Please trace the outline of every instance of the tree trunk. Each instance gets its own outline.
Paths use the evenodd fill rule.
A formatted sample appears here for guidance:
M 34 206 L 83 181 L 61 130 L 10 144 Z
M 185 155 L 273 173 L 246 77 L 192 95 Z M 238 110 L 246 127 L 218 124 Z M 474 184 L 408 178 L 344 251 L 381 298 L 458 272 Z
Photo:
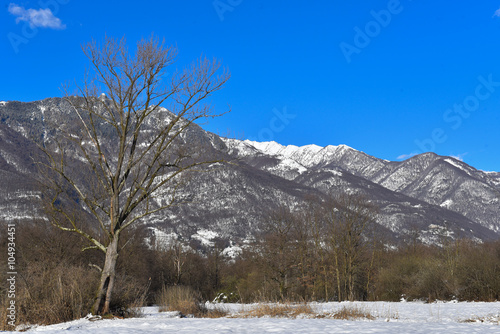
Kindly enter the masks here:
M 329 301 L 328 283 L 328 280 L 327 267 L 325 263 L 323 266 L 324 285 L 325 300 L 328 301 Z M 323 260 L 322 261 L 323 263 Z
M 102 271 L 100 283 L 95 302 L 92 309 L 92 314 L 105 314 L 109 313 L 113 287 L 114 287 L 115 275 L 116 263 L 118 256 L 118 234 L 115 234 L 112 240 L 107 248 L 104 266 Z
M 372 254 L 370 263 L 368 271 L 366 289 L 366 300 L 369 300 L 370 282 L 371 284 L 373 265 L 374 267 L 375 251 L 375 245 L 373 245 Z
M 353 302 L 355 298 L 354 293 L 355 277 L 353 261 L 352 256 L 349 256 L 348 263 L 348 297 L 349 301 Z
M 340 302 L 342 301 L 341 286 L 340 274 L 338 256 L 338 251 L 335 247 L 334 249 L 335 268 L 336 274 L 337 283 L 338 301 Z

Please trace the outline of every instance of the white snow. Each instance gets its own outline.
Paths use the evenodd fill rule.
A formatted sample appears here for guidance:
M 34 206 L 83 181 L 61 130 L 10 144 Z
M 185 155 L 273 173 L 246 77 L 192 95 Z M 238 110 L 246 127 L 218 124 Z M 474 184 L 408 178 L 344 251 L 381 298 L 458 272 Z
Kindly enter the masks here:
M 7 199 L 10 200 L 17 200 L 22 198 L 25 199 L 35 199 L 33 200 L 41 199 L 41 195 L 42 193 L 38 191 L 23 191 L 19 190 L 17 191 L 11 192 L 7 194 Z
M 313 157 L 324 148 L 314 144 L 302 146 L 289 145 L 287 146 L 282 145 L 273 141 L 269 142 L 258 142 L 246 140 L 242 143 L 252 146 L 263 153 L 269 155 L 274 156 L 278 156 L 294 160 L 299 163 L 306 161 Z
M 335 146 L 331 145 L 324 147 L 312 144 L 303 146 L 299 146 L 291 145 L 285 146 L 273 141 L 267 142 L 259 142 L 247 140 L 242 141 L 233 139 L 223 139 L 230 150 L 238 150 L 238 155 L 245 156 L 260 153 L 260 154 L 273 156 L 281 160 L 279 169 L 290 170 L 294 170 L 300 173 L 307 171 L 307 168 L 315 166 L 322 163 L 329 162 L 333 156 L 342 154 L 348 150 L 355 150 L 345 145 L 341 145 Z
M 258 142 L 247 140 L 243 142 L 252 146 L 256 148 L 262 152 L 269 155 L 277 155 L 286 148 L 284 146 L 273 141 L 269 142 Z M 297 148 L 297 145 L 292 147 Z
M 213 247 L 214 245 L 213 239 L 217 238 L 219 235 L 215 232 L 205 229 L 199 229 L 196 234 L 192 235 L 192 238 L 195 239 L 199 240 L 204 246 Z
M 450 208 L 453 204 L 453 200 L 449 199 L 446 200 L 442 203 L 440 205 L 441 207 Z
M 151 238 L 147 238 L 147 242 L 150 247 L 155 247 L 162 250 L 167 250 L 171 248 L 179 239 L 179 235 L 173 232 L 169 233 L 167 233 L 155 227 L 151 227 L 150 229 L 152 232 L 154 236 L 155 241 L 155 245 L 151 244 Z
M 337 176 L 341 176 L 343 175 L 342 171 L 341 171 L 337 169 L 328 168 L 324 168 L 323 170 L 328 171 L 332 174 Z
M 236 258 L 239 255 L 243 252 L 243 249 L 241 247 L 237 246 L 230 246 L 226 248 L 225 248 L 222 253 L 223 255 L 228 257 L 232 259 Z
M 294 170 L 298 172 L 299 173 L 303 173 L 307 171 L 307 168 L 306 168 L 302 165 L 298 163 L 294 160 L 288 158 L 284 158 L 280 163 L 270 170 L 281 170 L 285 171 L 290 170 Z
M 0 105 L 3 106 L 4 106 L 8 103 L 5 101 L 0 101 Z
M 24 137 L 28 138 L 28 133 L 26 129 L 22 126 L 18 124 L 14 124 L 16 125 L 12 125 L 11 128 L 16 131 L 21 133 Z
M 431 224 L 427 227 L 430 229 L 440 229 L 443 227 L 438 225 L 432 224 Z
M 222 308 L 230 312 L 228 317 L 215 319 L 181 318 L 174 312 L 159 313 L 157 307 L 145 307 L 143 318 L 92 321 L 90 317 L 70 322 L 48 326 L 33 327 L 29 332 L 44 332 L 48 334 L 61 334 L 70 332 L 96 334 L 101 333 L 113 334 L 124 333 L 156 334 L 165 333 L 329 333 L 444 333 L 464 334 L 475 333 L 487 334 L 492 333 L 500 333 L 500 302 L 490 303 L 471 303 L 441 302 L 429 304 L 414 302 L 347 302 L 343 303 L 310 303 L 312 309 L 327 316 L 322 319 L 314 319 L 307 315 L 300 316 L 296 319 L 282 318 L 233 318 L 229 316 L 251 309 L 255 304 L 248 305 L 236 304 L 207 304 L 208 308 L 217 307 Z M 344 307 L 356 307 L 374 316 L 376 320 L 337 320 L 327 317 Z
M 19 172 L 27 174 L 31 172 L 25 168 L 22 167 L 24 166 L 18 162 L 20 161 L 16 161 L 20 158 L 16 155 L 15 155 L 3 150 L 0 150 L 0 157 L 4 159 L 9 165 L 11 165 Z
M 457 168 L 462 170 L 469 174 L 470 174 L 470 171 L 466 169 L 463 165 L 463 164 L 458 161 L 454 159 L 448 158 L 447 158 L 443 160 L 447 161 L 446 162 L 456 167 Z

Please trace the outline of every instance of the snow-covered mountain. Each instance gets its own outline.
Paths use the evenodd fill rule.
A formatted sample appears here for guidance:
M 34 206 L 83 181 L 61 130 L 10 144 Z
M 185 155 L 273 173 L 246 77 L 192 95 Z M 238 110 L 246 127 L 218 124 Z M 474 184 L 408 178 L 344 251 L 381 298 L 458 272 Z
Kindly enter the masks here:
M 224 240 L 227 246 L 236 246 L 259 233 L 264 215 L 282 204 L 295 208 L 309 195 L 323 196 L 330 193 L 345 192 L 362 194 L 379 207 L 378 223 L 389 239 L 404 238 L 417 234 L 424 242 L 438 242 L 443 235 L 488 240 L 500 238 L 500 173 L 480 171 L 454 158 L 425 153 L 401 162 L 394 162 L 376 158 L 344 145 L 320 147 L 316 145 L 296 146 L 284 146 L 274 142 L 258 142 L 221 138 L 194 125 L 181 139 L 189 145 L 194 142 L 203 147 L 203 154 L 218 154 L 233 163 L 227 164 L 216 164 L 205 167 L 211 172 L 193 174 L 182 191 L 182 197 L 191 199 L 190 203 L 154 215 L 144 222 L 159 237 L 166 236 L 200 242 L 200 234 Z M 34 140 L 50 141 L 62 128 L 71 131 L 77 122 L 68 105 L 62 99 L 53 98 L 28 103 L 6 102 L 0 103 L 0 181 L 2 185 L 0 192 L 0 220 L 27 220 L 44 217 L 39 205 L 40 191 L 36 182 L 37 172 L 32 157 L 39 153 Z M 78 153 L 74 151 L 75 169 L 80 171 Z M 158 119 L 147 125 L 153 129 L 160 120 L 158 115 Z M 168 119 L 168 113 L 165 109 L 162 119 Z M 108 139 L 111 149 L 113 142 L 111 135 Z
M 416 156 L 402 162 L 393 162 L 376 158 L 344 145 L 320 147 L 316 145 L 296 146 L 284 146 L 274 142 L 255 142 L 224 139 L 231 153 L 241 157 L 247 163 L 257 168 L 287 179 L 327 192 L 341 188 L 366 195 L 378 202 L 382 212 L 380 222 L 393 231 L 399 233 L 407 233 L 411 229 L 419 229 L 423 232 L 434 232 L 428 226 L 438 229 L 453 229 L 465 223 L 470 227 L 461 226 L 457 232 L 457 238 L 475 223 L 492 231 L 497 235 L 500 231 L 500 194 L 498 184 L 498 173 L 488 173 L 480 171 L 454 158 L 439 156 L 433 153 L 427 153 Z M 453 218 L 449 211 L 455 214 Z M 480 229 L 487 234 L 493 234 Z
M 291 145 L 284 146 L 274 142 L 261 143 L 228 139 L 226 143 L 235 154 L 242 156 L 249 161 L 265 156 L 277 159 L 266 165 L 256 164 L 259 168 L 291 180 L 298 180 L 299 175 L 309 172 L 331 171 L 339 177 L 346 172 L 377 184 L 387 189 L 425 202 L 429 204 L 443 207 L 461 214 L 498 233 L 500 232 L 500 192 L 498 173 L 491 173 L 480 171 L 455 158 L 439 156 L 433 153 L 426 153 L 418 155 L 402 162 L 394 162 L 378 159 L 344 145 L 322 147 L 314 145 L 310 145 L 299 147 Z

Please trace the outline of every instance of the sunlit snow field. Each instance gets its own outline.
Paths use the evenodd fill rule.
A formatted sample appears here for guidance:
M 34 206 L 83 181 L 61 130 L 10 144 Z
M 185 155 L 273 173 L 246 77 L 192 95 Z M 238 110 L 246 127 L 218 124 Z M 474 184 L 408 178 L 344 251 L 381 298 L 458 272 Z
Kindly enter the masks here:
M 315 311 L 326 315 L 334 313 L 344 307 L 356 307 L 371 314 L 376 320 L 335 320 L 330 318 L 314 319 L 300 316 L 296 319 L 282 318 L 233 318 L 239 313 L 248 311 L 257 304 L 246 305 L 238 304 L 207 304 L 208 307 L 221 307 L 230 313 L 227 317 L 215 319 L 181 318 L 174 312 L 159 313 L 157 307 L 146 307 L 142 318 L 91 321 L 87 318 L 65 323 L 48 326 L 33 327 L 28 331 L 51 333 L 65 333 L 72 331 L 79 333 L 196 333 L 358 333 L 500 333 L 500 302 L 490 303 L 467 303 L 439 302 L 430 304 L 415 302 L 402 302 L 398 303 L 384 302 L 359 302 L 347 303 L 310 303 L 311 308 Z

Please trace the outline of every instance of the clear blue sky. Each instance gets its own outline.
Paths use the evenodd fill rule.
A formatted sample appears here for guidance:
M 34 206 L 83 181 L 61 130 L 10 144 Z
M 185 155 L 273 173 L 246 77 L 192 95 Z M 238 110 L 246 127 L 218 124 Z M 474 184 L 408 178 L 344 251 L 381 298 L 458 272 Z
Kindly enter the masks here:
M 500 0 L 462 1 L 398 0 L 370 1 L 219 0 L 145 1 L 44 0 L 36 1 L 1 1 L 0 20 L 0 100 L 31 101 L 60 95 L 61 83 L 81 78 L 88 63 L 80 50 L 81 44 L 93 38 L 101 40 L 105 34 L 118 37 L 125 35 L 130 44 L 154 32 L 179 48 L 179 66 L 188 63 L 202 54 L 220 59 L 233 74 L 227 86 L 214 97 L 215 107 L 223 111 L 229 103 L 233 112 L 204 125 L 205 130 L 263 141 L 272 139 L 282 144 L 304 145 L 313 143 L 321 146 L 344 144 L 380 158 L 396 160 L 424 151 L 456 156 L 479 169 L 500 171 Z

